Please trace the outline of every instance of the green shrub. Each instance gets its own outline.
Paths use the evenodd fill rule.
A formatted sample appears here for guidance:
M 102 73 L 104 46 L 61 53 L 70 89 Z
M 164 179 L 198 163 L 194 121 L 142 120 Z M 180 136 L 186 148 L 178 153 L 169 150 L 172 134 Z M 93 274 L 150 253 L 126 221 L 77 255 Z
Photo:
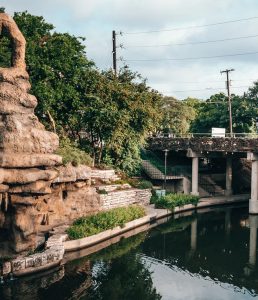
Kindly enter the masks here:
M 98 191 L 97 189 L 98 194 L 108 194 L 108 192 L 107 191 L 103 189 L 99 189 Z
M 111 229 L 117 226 L 123 227 L 126 223 L 139 218 L 145 216 L 145 210 L 142 206 L 136 205 L 131 205 L 131 206 L 112 209 L 108 211 L 101 212 L 95 215 L 80 218 L 73 223 L 73 225 L 68 228 L 67 232 L 70 239 L 78 239 L 96 234 L 106 230 Z
M 166 195 L 159 198 L 160 197 L 154 196 L 153 195 L 152 200 L 155 205 L 156 208 L 163 208 L 173 210 L 175 207 L 180 206 L 186 205 L 188 204 L 192 204 L 196 206 L 198 204 L 199 198 L 198 196 L 181 194 L 174 194 L 170 193 Z
M 60 145 L 57 151 L 56 150 L 56 154 L 62 156 L 64 165 L 65 164 L 72 163 L 73 166 L 76 166 L 82 164 L 86 165 L 91 166 L 93 161 L 89 154 L 88 154 L 84 151 L 79 149 L 76 144 L 76 143 L 71 142 L 67 137 L 64 138 L 60 139 Z
M 124 184 L 128 184 L 128 180 L 121 179 L 117 179 L 119 180 L 116 180 L 109 184 L 119 184 L 123 185 Z
M 128 183 L 133 187 L 141 189 L 151 189 L 153 186 L 151 182 L 146 180 L 140 179 L 130 178 L 129 180 L 128 178 Z
M 150 204 L 155 204 L 159 199 L 159 197 L 154 193 L 152 193 L 152 195 L 150 199 Z

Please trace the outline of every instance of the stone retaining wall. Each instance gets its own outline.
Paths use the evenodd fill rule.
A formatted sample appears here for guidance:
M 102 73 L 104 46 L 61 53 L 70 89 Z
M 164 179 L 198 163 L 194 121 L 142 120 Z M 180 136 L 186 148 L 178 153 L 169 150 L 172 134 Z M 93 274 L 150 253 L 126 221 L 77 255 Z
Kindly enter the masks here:
M 148 205 L 150 201 L 151 195 L 151 191 L 148 189 L 144 190 L 138 189 L 130 189 L 126 190 L 119 190 L 111 192 L 107 194 L 100 194 L 100 198 L 103 204 L 102 203 L 102 207 L 104 210 L 111 209 L 117 207 L 127 206 L 133 204 L 137 204 Z
M 110 192 L 118 190 L 130 189 L 131 187 L 130 185 L 126 183 L 127 184 L 118 184 L 102 185 L 96 186 L 96 189 L 100 191 L 102 190 L 103 192 L 103 190 L 107 192 Z
M 91 178 L 94 179 L 99 179 L 103 181 L 112 181 L 110 182 L 120 179 L 119 176 L 116 175 L 114 170 L 106 170 L 92 169 L 91 172 Z

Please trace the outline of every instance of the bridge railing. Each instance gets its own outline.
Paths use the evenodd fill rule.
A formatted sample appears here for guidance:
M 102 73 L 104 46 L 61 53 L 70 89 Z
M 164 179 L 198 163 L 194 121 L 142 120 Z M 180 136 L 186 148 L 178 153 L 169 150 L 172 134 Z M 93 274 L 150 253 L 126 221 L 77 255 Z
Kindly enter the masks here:
M 184 138 L 203 137 L 212 137 L 212 134 L 210 133 L 194 133 L 176 134 L 172 133 L 166 134 L 167 133 L 163 133 L 159 134 L 153 134 L 152 137 L 163 138 Z M 258 133 L 233 133 L 232 137 L 230 133 L 226 133 L 225 136 L 227 138 L 242 138 L 253 139 L 257 139 L 258 137 Z M 216 138 L 215 136 L 214 138 Z

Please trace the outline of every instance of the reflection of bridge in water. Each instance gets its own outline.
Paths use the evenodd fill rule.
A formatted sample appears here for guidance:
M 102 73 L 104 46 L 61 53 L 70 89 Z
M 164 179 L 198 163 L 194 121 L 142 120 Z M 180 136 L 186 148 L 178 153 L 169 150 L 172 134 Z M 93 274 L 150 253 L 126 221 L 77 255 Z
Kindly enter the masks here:
M 251 177 L 251 196 L 249 204 L 249 213 L 258 214 L 258 139 L 256 135 L 252 136 L 244 137 L 235 137 L 231 138 L 227 137 L 223 138 L 216 138 L 199 136 L 189 137 L 153 137 L 148 139 L 148 149 L 155 151 L 173 151 L 185 153 L 186 157 L 191 158 L 192 160 L 191 185 L 191 194 L 195 195 L 199 195 L 199 158 L 222 158 L 226 160 L 225 177 L 225 196 L 232 196 L 232 166 L 235 157 L 241 157 L 246 158 L 250 161 L 252 166 Z

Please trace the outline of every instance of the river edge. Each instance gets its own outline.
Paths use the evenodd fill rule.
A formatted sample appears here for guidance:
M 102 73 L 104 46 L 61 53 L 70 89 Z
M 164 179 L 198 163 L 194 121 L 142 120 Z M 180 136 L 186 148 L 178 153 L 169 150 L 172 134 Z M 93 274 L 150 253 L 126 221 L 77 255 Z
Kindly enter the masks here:
M 243 194 L 241 195 L 234 195 L 225 197 L 201 198 L 197 206 L 191 204 L 185 205 L 181 207 L 177 207 L 172 211 L 165 209 L 157 209 L 152 205 L 146 206 L 147 214 L 145 217 L 126 223 L 124 227 L 117 227 L 113 229 L 104 231 L 95 235 L 77 240 L 67 241 L 67 234 L 59 232 L 50 236 L 46 243 L 45 252 L 33 254 L 26 257 L 19 258 L 3 263 L 1 270 L 1 282 L 4 283 L 4 278 L 13 277 L 25 276 L 44 271 L 49 270 L 55 267 L 66 263 L 72 260 L 91 254 L 118 242 L 123 238 L 127 238 L 152 228 L 166 222 L 168 217 L 172 215 L 176 215 L 182 212 L 192 211 L 199 209 L 222 205 L 239 203 L 247 201 L 251 198 L 249 194 Z

